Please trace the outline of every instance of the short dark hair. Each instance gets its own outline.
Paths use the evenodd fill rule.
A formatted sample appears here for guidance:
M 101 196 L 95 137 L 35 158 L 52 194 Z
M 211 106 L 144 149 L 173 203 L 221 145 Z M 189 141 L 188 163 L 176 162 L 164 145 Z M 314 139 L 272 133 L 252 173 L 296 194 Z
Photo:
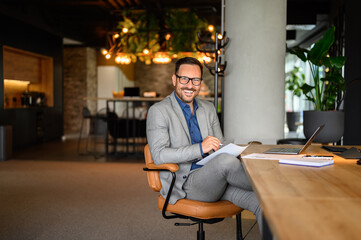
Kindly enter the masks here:
M 178 60 L 177 61 L 175 65 L 175 74 L 179 74 L 178 73 L 180 66 L 184 64 L 195 65 L 199 66 L 199 67 L 201 71 L 201 78 L 203 74 L 203 67 L 201 63 L 195 58 L 191 57 L 185 57 L 183 58 L 182 58 Z

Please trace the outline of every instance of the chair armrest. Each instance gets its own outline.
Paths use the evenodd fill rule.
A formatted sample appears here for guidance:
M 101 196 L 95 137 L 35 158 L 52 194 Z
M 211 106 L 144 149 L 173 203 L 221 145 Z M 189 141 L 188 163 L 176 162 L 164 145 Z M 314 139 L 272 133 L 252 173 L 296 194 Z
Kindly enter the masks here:
M 146 166 L 148 169 L 157 170 L 167 170 L 171 172 L 175 172 L 178 171 L 179 167 L 177 164 L 172 163 L 157 165 L 153 163 L 148 163 L 150 164 L 146 164 Z
M 163 217 L 167 219 L 175 218 L 178 217 L 174 215 L 168 216 L 166 214 L 166 210 L 169 203 L 169 200 L 172 193 L 176 178 L 176 174 L 175 173 L 179 168 L 177 164 L 173 164 L 173 163 L 157 165 L 156 166 L 153 162 L 151 163 L 146 164 L 146 168 L 143 168 L 143 170 L 148 172 L 157 171 L 169 171 L 172 175 L 172 180 L 169 188 L 168 191 L 165 202 L 163 207 L 162 212 Z M 154 191 L 156 187 L 151 186 L 151 187 Z M 158 188 L 156 191 L 160 192 L 159 191 Z M 148 174 L 148 178 L 149 180 L 149 176 Z

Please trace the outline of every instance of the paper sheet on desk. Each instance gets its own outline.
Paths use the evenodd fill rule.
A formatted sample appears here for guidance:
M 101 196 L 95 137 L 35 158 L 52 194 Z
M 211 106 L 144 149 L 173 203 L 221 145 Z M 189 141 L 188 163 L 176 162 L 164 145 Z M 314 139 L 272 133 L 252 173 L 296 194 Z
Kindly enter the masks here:
M 236 157 L 240 155 L 248 146 L 242 147 L 231 143 L 221 148 L 217 151 L 211 154 L 205 158 L 196 163 L 199 165 L 204 165 L 219 154 L 224 153 L 230 154 Z
M 244 156 L 242 156 L 242 158 L 255 159 L 273 160 L 288 159 L 293 159 L 299 158 L 305 155 L 290 155 L 272 154 L 254 153 L 251 154 Z
M 303 157 L 306 155 L 288 155 L 274 154 L 270 154 L 255 153 L 242 157 L 243 158 L 252 159 L 273 160 L 278 160 L 280 164 L 286 164 L 295 165 L 306 166 L 319 167 L 331 165 L 334 163 L 333 159 L 323 158 L 307 158 Z

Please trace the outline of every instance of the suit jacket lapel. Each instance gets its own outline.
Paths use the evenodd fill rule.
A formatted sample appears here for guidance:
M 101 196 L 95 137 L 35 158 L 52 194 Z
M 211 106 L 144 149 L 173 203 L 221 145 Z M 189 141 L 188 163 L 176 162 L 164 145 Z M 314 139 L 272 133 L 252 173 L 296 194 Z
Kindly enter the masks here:
M 176 93 L 172 92 L 170 96 L 171 97 L 171 101 L 173 109 L 176 113 L 176 114 L 180 121 L 184 130 L 185 131 L 189 141 L 191 144 L 191 139 L 187 123 L 186 122 L 183 112 L 179 104 L 175 98 L 174 94 Z
M 202 139 L 205 139 L 208 135 L 207 121 L 206 117 L 206 113 L 204 108 L 201 102 L 199 101 L 197 101 L 198 105 L 198 108 L 196 112 L 197 119 L 200 130 L 202 137 Z

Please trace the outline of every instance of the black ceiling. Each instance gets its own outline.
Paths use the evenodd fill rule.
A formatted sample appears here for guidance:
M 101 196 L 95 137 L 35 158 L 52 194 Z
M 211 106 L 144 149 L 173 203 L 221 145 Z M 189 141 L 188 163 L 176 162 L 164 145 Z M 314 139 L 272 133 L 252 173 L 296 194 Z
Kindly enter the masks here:
M 220 25 L 221 17 L 221 0 L 47 0 L 0 0 L 0 13 L 8 15 L 63 37 L 81 42 L 86 46 L 101 47 L 105 46 L 105 39 L 106 33 L 112 29 L 123 9 L 145 9 L 157 11 L 164 8 L 190 8 L 195 10 L 199 16 L 206 18 L 209 22 L 215 25 Z M 323 14 L 329 14 L 330 4 L 331 0 L 287 0 L 287 24 L 316 24 L 316 15 Z

